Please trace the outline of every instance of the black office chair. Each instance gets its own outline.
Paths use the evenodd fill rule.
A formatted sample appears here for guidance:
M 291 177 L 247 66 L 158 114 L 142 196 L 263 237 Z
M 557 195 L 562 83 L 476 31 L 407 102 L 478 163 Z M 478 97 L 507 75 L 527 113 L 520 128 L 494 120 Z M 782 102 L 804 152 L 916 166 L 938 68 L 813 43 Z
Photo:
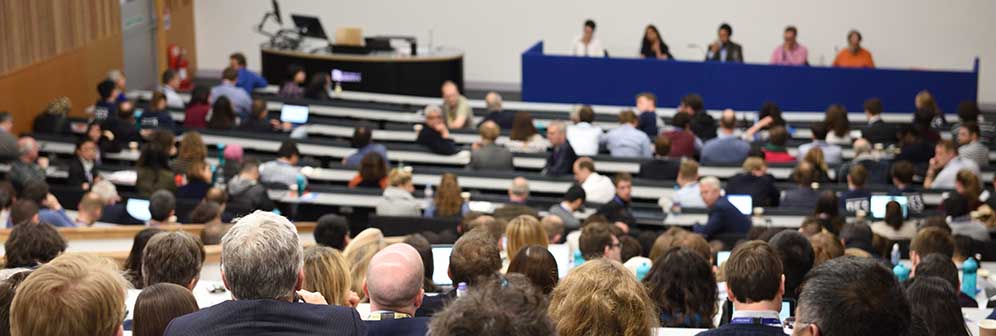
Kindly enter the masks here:
M 386 216 L 370 215 L 369 220 L 370 227 L 377 228 L 381 230 L 384 236 L 390 237 L 395 236 L 403 236 L 416 233 L 427 232 L 441 233 L 446 231 L 455 230 L 460 219 L 454 218 L 447 218 L 443 219 L 439 218 L 410 217 L 406 216 Z

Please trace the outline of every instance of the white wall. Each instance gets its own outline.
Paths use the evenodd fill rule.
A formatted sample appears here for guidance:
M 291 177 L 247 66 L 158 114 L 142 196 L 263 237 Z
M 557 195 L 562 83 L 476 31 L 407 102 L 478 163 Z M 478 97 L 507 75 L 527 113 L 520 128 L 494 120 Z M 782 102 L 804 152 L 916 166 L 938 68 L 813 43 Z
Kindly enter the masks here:
M 593 18 L 598 24 L 597 34 L 613 56 L 636 55 L 645 24 L 656 24 L 673 53 L 679 59 L 702 59 L 702 51 L 689 48 L 689 44 L 705 45 L 714 39 L 719 22 L 729 22 L 734 28 L 733 39 L 743 45 L 747 63 L 765 63 L 781 40 L 783 27 L 791 23 L 799 28 L 799 41 L 809 47 L 811 64 L 832 63 L 836 48 L 845 46 L 845 33 L 853 27 L 864 34 L 864 45 L 872 51 L 879 67 L 969 70 L 976 55 L 982 59 L 979 94 L 981 102 L 996 102 L 996 30 L 996 1 L 986 0 L 939 1 L 935 0 L 841 0 L 831 1 L 751 0 L 647 1 L 537 0 L 474 1 L 440 0 L 397 1 L 381 0 L 346 1 L 286 0 L 280 2 L 286 24 L 290 25 L 290 13 L 319 15 L 329 36 L 339 26 L 360 26 L 368 34 L 407 34 L 416 36 L 422 45 L 427 45 L 431 29 L 435 45 L 451 46 L 465 50 L 465 80 L 477 82 L 520 83 L 520 53 L 536 41 L 545 40 L 548 53 L 567 52 L 571 41 L 580 31 L 584 19 Z M 248 54 L 250 68 L 259 69 L 258 45 L 266 39 L 251 30 L 270 6 L 270 2 L 262 0 L 196 0 L 196 23 L 198 63 L 204 69 L 224 68 L 229 53 L 238 50 Z

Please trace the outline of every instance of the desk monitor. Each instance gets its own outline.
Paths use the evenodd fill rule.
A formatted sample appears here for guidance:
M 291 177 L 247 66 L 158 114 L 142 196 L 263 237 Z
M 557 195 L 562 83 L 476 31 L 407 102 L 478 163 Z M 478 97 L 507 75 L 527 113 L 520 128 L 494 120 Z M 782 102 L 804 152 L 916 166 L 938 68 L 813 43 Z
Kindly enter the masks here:
M 324 40 L 328 40 L 328 38 L 323 27 L 322 26 L 319 18 L 311 16 L 307 16 L 292 14 L 291 17 L 301 37 L 310 37 Z
M 727 200 L 735 206 L 742 214 L 747 215 L 751 215 L 753 207 L 752 206 L 752 195 L 726 195 Z
M 903 218 L 907 218 L 908 214 L 908 197 L 904 196 L 873 195 L 872 195 L 870 202 L 871 217 L 880 219 L 885 217 L 887 204 L 892 201 L 896 201 L 901 206 Z
M 335 36 L 335 45 L 342 46 L 353 46 L 360 47 L 364 46 L 363 32 L 361 28 L 355 27 L 340 27 L 336 29 Z
M 553 255 L 557 265 L 558 269 L 558 275 L 561 279 L 565 277 L 570 269 L 572 265 L 571 258 L 570 249 L 569 245 L 565 244 L 554 244 L 547 247 L 549 252 Z
M 731 251 L 719 251 L 717 253 L 715 261 L 716 265 L 721 267 L 727 260 L 730 256 L 731 255 Z
M 448 275 L 448 267 L 453 245 L 432 245 L 433 267 L 434 267 L 432 277 L 433 283 L 440 286 L 454 286 L 454 285 Z
M 134 218 L 141 221 L 146 222 L 151 220 L 151 216 L 149 208 L 150 201 L 143 199 L 129 198 L 126 204 L 126 210 L 129 215 Z
M 282 106 L 280 120 L 283 122 L 288 122 L 294 124 L 303 124 L 307 123 L 309 115 L 309 107 L 307 106 L 285 104 Z

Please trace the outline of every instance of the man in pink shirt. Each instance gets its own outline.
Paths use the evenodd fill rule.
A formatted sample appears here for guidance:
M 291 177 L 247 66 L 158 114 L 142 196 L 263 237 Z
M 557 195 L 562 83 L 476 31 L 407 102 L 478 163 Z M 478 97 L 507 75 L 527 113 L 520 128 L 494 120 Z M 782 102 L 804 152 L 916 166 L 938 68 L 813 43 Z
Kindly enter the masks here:
M 808 53 L 807 49 L 796 41 L 797 33 L 796 27 L 792 26 L 787 26 L 784 32 L 784 44 L 776 48 L 772 54 L 770 63 L 774 65 L 808 65 Z

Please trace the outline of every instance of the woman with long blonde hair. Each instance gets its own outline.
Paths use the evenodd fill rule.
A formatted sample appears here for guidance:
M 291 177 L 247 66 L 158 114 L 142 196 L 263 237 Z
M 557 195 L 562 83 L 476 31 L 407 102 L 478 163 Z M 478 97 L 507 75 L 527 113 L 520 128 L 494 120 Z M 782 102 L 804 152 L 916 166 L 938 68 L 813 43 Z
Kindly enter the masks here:
M 462 191 L 459 185 L 458 180 L 456 175 L 451 173 L 445 173 L 442 176 L 434 197 L 431 203 L 425 211 L 424 217 L 434 217 L 438 218 L 451 217 L 461 217 L 470 211 L 467 204 L 461 196 Z
M 350 276 L 350 265 L 339 251 L 333 248 L 322 246 L 312 246 L 304 250 L 304 280 L 301 287 L 305 290 L 321 293 L 329 304 L 355 307 L 358 302 L 358 297 L 352 290 L 352 280 Z
M 824 153 L 822 149 L 818 147 L 814 147 L 804 154 L 803 161 L 810 163 L 816 172 L 815 176 L 817 182 L 824 183 L 830 182 L 829 173 L 829 166 L 826 161 Z
M 915 103 L 916 113 L 930 118 L 932 127 L 939 127 L 948 124 L 933 95 L 928 90 L 921 90 L 915 97 Z
M 544 228 L 536 218 L 530 215 L 520 215 L 509 222 L 506 228 L 506 250 L 509 261 L 518 254 L 519 250 L 526 246 L 532 245 L 536 245 L 544 247 L 548 247 L 549 239 Z
M 355 237 L 350 242 L 343 251 L 344 256 L 349 265 L 349 272 L 351 276 L 351 290 L 359 295 L 361 301 L 366 299 L 363 294 L 362 285 L 365 280 L 366 274 L 370 261 L 375 254 L 387 246 L 383 234 L 379 229 L 373 228 L 369 228 L 362 231 Z
M 548 311 L 560 336 L 612 335 L 633 336 L 652 336 L 659 325 L 657 307 L 651 300 L 645 287 L 637 281 L 633 274 L 617 262 L 600 258 L 589 261 L 574 269 L 561 281 L 553 291 Z

